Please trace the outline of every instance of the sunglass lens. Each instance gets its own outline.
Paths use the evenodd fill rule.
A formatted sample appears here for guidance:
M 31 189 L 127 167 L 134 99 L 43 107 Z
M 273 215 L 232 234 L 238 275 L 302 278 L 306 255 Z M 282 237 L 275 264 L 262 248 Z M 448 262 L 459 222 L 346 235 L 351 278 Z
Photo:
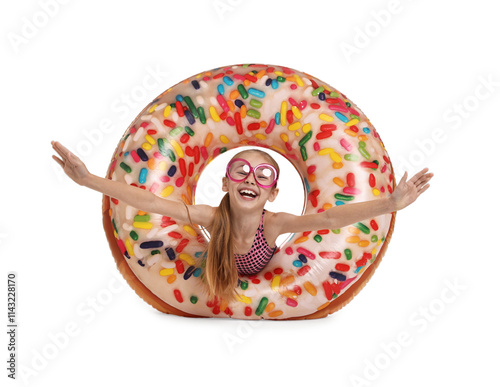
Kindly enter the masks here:
M 248 174 L 250 170 L 250 167 L 245 162 L 241 161 L 235 161 L 230 165 L 229 172 L 231 178 L 235 180 L 241 180 L 245 179 Z
M 259 166 L 255 171 L 255 175 L 258 182 L 263 185 L 272 185 L 275 180 L 275 175 L 274 170 L 268 167 L 264 166 Z

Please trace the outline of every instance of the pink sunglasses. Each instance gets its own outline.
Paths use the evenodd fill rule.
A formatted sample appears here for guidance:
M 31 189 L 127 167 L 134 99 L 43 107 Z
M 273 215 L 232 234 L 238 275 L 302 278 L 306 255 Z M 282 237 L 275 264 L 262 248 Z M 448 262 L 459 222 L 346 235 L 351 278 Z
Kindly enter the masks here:
M 265 163 L 260 164 L 253 168 L 247 160 L 239 158 L 235 158 L 227 165 L 226 172 L 226 176 L 231 180 L 235 182 L 243 182 L 252 172 L 256 183 L 256 184 L 263 188 L 269 188 L 274 185 L 278 178 L 278 173 L 275 167 L 269 164 Z

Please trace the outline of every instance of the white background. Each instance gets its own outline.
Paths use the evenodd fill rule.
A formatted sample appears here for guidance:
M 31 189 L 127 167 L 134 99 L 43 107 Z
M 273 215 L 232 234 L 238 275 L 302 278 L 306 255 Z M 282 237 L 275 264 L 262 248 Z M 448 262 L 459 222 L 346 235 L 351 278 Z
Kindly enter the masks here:
M 0 356 L 2 385 L 65 386 L 112 385 L 116 386 L 187 385 L 215 383 L 222 386 L 278 385 L 381 386 L 498 385 L 499 331 L 497 274 L 499 269 L 497 203 L 500 64 L 498 11 L 491 1 L 261 1 L 69 1 L 30 1 L 2 3 L 0 15 L 3 36 L 0 63 L 2 120 L 0 240 L 1 266 L 1 321 L 7 321 L 6 286 L 8 271 L 18 272 L 17 381 L 7 379 L 7 323 L 3 328 Z M 79 186 L 61 174 L 52 158 L 51 139 L 87 153 L 79 154 L 92 173 L 102 176 L 123 133 L 142 108 L 171 85 L 202 71 L 237 63 L 261 63 L 283 65 L 312 74 L 346 94 L 366 113 L 382 137 L 400 179 L 403 169 L 412 175 L 426 166 L 435 174 L 430 187 L 414 204 L 398 213 L 393 239 L 374 277 L 348 306 L 324 320 L 249 323 L 241 320 L 183 318 L 159 313 L 141 300 L 119 277 L 102 228 L 101 194 Z M 157 82 L 141 86 L 150 72 L 156 70 Z M 105 133 L 98 128 L 107 122 L 113 127 Z

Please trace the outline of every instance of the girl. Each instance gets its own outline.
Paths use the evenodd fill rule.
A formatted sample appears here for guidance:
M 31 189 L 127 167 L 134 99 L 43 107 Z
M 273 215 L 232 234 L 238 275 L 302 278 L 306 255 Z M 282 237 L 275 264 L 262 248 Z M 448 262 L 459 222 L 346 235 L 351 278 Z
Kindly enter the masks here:
M 206 205 L 187 205 L 182 202 L 161 198 L 148 191 L 123 183 L 99 177 L 89 173 L 83 162 L 60 143 L 51 141 L 53 148 L 61 157 L 52 156 L 70 178 L 77 183 L 127 203 L 143 211 L 165 215 L 182 222 L 189 222 L 205 227 L 211 236 L 208 246 L 205 275 L 209 293 L 231 301 L 235 299 L 238 277 L 238 273 L 249 275 L 255 274 L 262 270 L 272 257 L 276 249 L 275 239 L 282 234 L 324 229 L 337 229 L 363 220 L 403 209 L 413 202 L 430 187 L 429 181 L 433 176 L 426 168 L 416 174 L 408 181 L 405 173 L 391 195 L 386 198 L 334 207 L 321 213 L 298 216 L 282 212 L 274 213 L 266 211 L 264 207 L 267 201 L 273 202 L 278 194 L 277 182 L 279 175 L 279 167 L 275 160 L 267 153 L 256 149 L 245 150 L 235 155 L 227 165 L 226 174 L 222 182 L 222 190 L 226 193 L 218 207 Z

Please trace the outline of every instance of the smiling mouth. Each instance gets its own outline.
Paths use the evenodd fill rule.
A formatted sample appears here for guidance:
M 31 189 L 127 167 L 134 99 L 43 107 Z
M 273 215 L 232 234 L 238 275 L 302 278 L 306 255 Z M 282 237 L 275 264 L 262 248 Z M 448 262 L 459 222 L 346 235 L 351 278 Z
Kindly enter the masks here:
M 247 189 L 243 189 L 239 191 L 240 196 L 241 196 L 246 199 L 253 199 L 257 197 L 257 195 L 254 191 Z

